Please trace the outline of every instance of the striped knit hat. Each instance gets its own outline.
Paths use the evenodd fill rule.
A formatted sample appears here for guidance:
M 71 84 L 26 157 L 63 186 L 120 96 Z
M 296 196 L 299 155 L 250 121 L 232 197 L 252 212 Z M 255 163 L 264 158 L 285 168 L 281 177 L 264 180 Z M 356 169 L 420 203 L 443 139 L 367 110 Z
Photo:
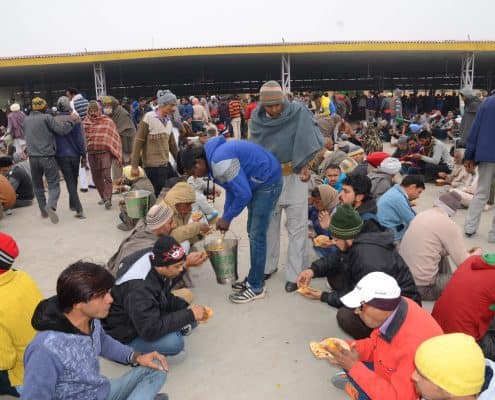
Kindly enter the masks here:
M 332 217 L 331 222 L 329 229 L 330 233 L 333 238 L 343 239 L 346 240 L 355 238 L 360 232 L 363 226 L 363 221 L 358 213 L 348 204 L 343 204 L 345 205 L 338 206 L 335 213 Z
M 278 82 L 271 80 L 262 85 L 260 91 L 260 95 L 259 99 L 261 104 L 265 106 L 275 105 L 283 103 L 284 98 L 282 89 Z
M 0 232 L 0 269 L 4 270 L 8 270 L 12 265 L 15 259 L 19 254 L 19 250 L 15 241 L 12 237 L 6 234 Z
M 150 229 L 155 230 L 161 227 L 171 219 L 173 215 L 173 211 L 168 207 L 162 204 L 157 204 L 152 206 L 148 212 L 146 218 L 146 224 Z

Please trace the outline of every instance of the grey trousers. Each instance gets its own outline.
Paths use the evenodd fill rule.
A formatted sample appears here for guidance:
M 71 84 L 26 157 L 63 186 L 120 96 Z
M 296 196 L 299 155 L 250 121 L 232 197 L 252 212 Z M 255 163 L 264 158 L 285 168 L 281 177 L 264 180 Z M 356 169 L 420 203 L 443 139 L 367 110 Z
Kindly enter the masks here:
M 31 171 L 34 193 L 38 203 L 38 205 L 42 213 L 45 213 L 45 206 L 51 207 L 54 211 L 57 207 L 57 203 L 60 195 L 59 172 L 59 167 L 54 157 L 30 157 L 29 162 Z M 48 184 L 48 202 L 46 199 L 44 191 L 43 176 L 45 176 Z
M 482 213 L 485 205 L 488 201 L 492 182 L 495 177 L 495 163 L 481 162 L 478 166 L 479 178 L 476 192 L 469 206 L 464 225 L 465 232 L 470 234 L 474 233 L 478 230 Z M 491 228 L 488 234 L 488 242 L 495 242 L 495 216 L 492 220 Z
M 417 285 L 418 291 L 422 300 L 427 301 L 435 301 L 439 298 L 445 287 L 451 278 L 453 273 L 448 257 L 441 257 L 439 265 L 439 270 L 435 280 L 434 284 L 427 286 L 421 286 Z
M 306 250 L 308 226 L 307 228 L 308 214 L 308 183 L 300 180 L 298 174 L 292 174 L 283 177 L 283 185 L 281 194 L 273 212 L 267 233 L 267 257 L 265 267 L 265 273 L 271 273 L 278 267 L 280 254 L 280 235 L 282 212 L 284 210 L 287 221 L 288 240 L 286 277 L 287 281 L 295 282 L 298 275 L 305 267 L 307 248 Z

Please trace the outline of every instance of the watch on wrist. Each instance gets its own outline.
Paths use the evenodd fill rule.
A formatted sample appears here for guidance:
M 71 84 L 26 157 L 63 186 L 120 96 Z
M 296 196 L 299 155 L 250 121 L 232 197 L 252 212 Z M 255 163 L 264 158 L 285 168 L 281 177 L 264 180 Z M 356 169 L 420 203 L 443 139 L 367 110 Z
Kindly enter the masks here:
M 137 358 L 143 354 L 139 352 L 132 352 L 131 355 L 129 363 L 132 367 L 136 367 L 140 365 L 139 364 L 137 361 Z

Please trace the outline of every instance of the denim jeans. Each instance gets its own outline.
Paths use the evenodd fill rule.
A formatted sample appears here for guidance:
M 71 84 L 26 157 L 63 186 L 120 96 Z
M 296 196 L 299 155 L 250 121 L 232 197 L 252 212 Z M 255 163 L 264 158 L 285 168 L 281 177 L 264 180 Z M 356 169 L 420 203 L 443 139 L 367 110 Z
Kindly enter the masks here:
M 79 213 L 82 213 L 83 209 L 78 195 L 77 188 L 78 179 L 79 173 L 79 169 L 80 157 L 57 157 L 56 159 L 64 177 L 69 195 L 69 205 L 71 209 L 73 209 Z
M 352 378 L 348 375 L 349 380 L 352 385 L 358 391 L 359 395 L 357 399 L 358 400 L 370 400 L 370 398 L 358 385 Z M 373 363 L 369 362 L 363 364 L 369 369 L 373 371 L 374 369 Z
M 34 191 L 39 207 L 42 213 L 46 213 L 44 209 L 47 205 L 56 211 L 58 201 L 60 194 L 59 173 L 59 169 L 54 156 L 49 157 L 30 157 L 29 161 Z M 48 202 L 46 199 L 44 191 L 43 176 L 45 176 L 48 184 Z
M 176 355 L 181 352 L 184 348 L 184 340 L 183 336 L 180 331 L 169 333 L 156 340 L 152 341 L 146 341 L 139 337 L 136 338 L 128 344 L 128 345 L 137 351 L 144 353 L 148 353 L 151 352 L 156 351 L 166 356 L 172 356 Z
M 278 182 L 271 185 L 259 188 L 252 193 L 252 197 L 247 207 L 248 213 L 247 230 L 250 242 L 250 258 L 251 266 L 248 276 L 248 281 L 253 291 L 258 292 L 262 290 L 264 282 L 264 275 L 267 252 L 267 232 L 272 216 L 273 211 L 280 195 L 282 188 L 282 182 L 281 178 Z
M 137 367 L 119 378 L 110 379 L 110 383 L 111 387 L 109 396 L 107 400 L 153 400 L 165 382 L 167 374 L 166 372 L 143 367 Z

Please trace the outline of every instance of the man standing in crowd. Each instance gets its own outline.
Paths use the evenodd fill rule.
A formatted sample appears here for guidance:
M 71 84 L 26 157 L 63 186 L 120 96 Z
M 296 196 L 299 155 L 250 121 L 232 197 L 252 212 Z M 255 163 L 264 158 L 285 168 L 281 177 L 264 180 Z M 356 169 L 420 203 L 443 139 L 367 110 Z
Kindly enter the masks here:
M 56 143 L 55 134 L 62 135 L 66 135 L 73 129 L 78 117 L 73 113 L 70 118 L 61 123 L 57 122 L 52 115 L 45 113 L 47 105 L 45 100 L 39 97 L 32 99 L 32 111 L 24 121 L 23 127 L 26 139 L 26 146 L 29 159 L 34 190 L 40 211 L 43 218 L 49 217 L 52 223 L 57 224 L 59 219 L 56 213 L 58 199 L 60 195 L 59 168 L 55 159 L 56 151 Z M 44 176 L 48 184 L 48 201 L 46 200 L 43 180 Z
M 465 146 L 467 141 L 468 136 L 480 105 L 481 101 L 478 96 L 475 95 L 473 89 L 466 87 L 459 92 L 464 102 L 464 111 L 459 129 L 460 139 L 460 144 Z
M 422 177 L 418 175 L 409 175 L 404 177 L 401 184 L 396 184 L 386 192 L 379 200 L 377 204 L 378 211 L 377 216 L 380 225 L 391 230 L 394 235 L 394 240 L 397 242 L 401 240 L 409 225 L 416 215 L 410 203 L 418 198 L 426 187 Z
M 34 281 L 26 272 L 18 270 L 12 268 L 14 261 L 20 253 L 16 242 L 12 237 L 0 232 L 0 296 L 1 300 L 0 307 L 0 395 L 8 394 L 18 397 L 22 389 L 24 377 L 24 367 L 23 358 L 25 349 L 35 335 L 35 331 L 31 325 L 31 318 L 36 307 L 42 298 L 40 291 Z
M 135 177 L 139 176 L 138 164 L 141 158 L 146 174 L 152 183 L 155 191 L 155 195 L 158 197 L 168 178 L 175 176 L 173 169 L 169 162 L 169 152 L 177 159 L 178 152 L 174 137 L 172 134 L 172 123 L 170 118 L 174 113 L 176 108 L 177 100 L 176 96 L 171 92 L 167 90 L 159 90 L 157 94 L 158 108 L 154 111 L 146 113 L 139 125 L 137 131 L 131 156 L 131 164 L 132 166 L 131 175 Z
M 282 177 L 279 162 L 271 153 L 262 147 L 253 143 L 236 140 L 227 141 L 221 136 L 209 140 L 205 146 L 205 152 L 198 152 L 192 147 L 185 154 L 184 169 L 193 171 L 194 175 L 200 177 L 210 175 L 214 181 L 226 190 L 226 198 L 223 215 L 216 223 L 216 229 L 224 232 L 228 230 L 232 221 L 247 207 L 248 211 L 247 231 L 250 243 L 250 268 L 248 276 L 244 281 L 236 283 L 232 286 L 235 291 L 228 298 L 235 303 L 245 303 L 265 297 L 264 275 L 267 253 L 267 232 L 273 210 L 280 194 L 282 187 Z
M 115 159 L 120 165 L 122 162 L 122 149 L 119 134 L 115 124 L 109 117 L 102 115 L 99 105 L 96 101 L 92 100 L 89 104 L 87 117 L 83 121 L 84 130 L 87 146 L 88 157 L 92 173 L 93 179 L 101 199 L 97 204 L 104 205 L 107 210 L 112 207 L 112 194 L 113 188 L 112 184 L 111 171 L 112 160 Z
M 241 104 L 238 96 L 234 96 L 228 103 L 230 119 L 233 131 L 233 138 L 237 139 L 241 139 Z
M 338 251 L 312 263 L 311 267 L 301 272 L 298 278 L 298 287 L 308 287 L 313 277 L 326 277 L 333 291 L 325 292 L 311 288 L 307 288 L 306 297 L 319 300 L 339 309 L 337 313 L 337 320 L 341 328 L 354 338 L 361 339 L 369 336 L 371 329 L 362 322 L 352 310 L 343 306 L 340 297 L 351 291 L 361 278 L 371 272 L 378 271 L 384 272 L 396 279 L 404 295 L 421 305 L 421 300 L 408 267 L 398 253 L 394 246 L 391 232 L 363 231 L 363 222 L 356 211 L 348 205 L 338 207 L 332 218 L 329 230 Z
M 435 203 L 433 207 L 416 215 L 407 229 L 401 242 L 399 253 L 409 267 L 413 276 L 422 300 L 431 301 L 437 300 L 452 275 L 452 269 L 448 257 L 452 259 L 456 268 L 472 254 L 481 254 L 481 248 L 475 248 L 471 250 L 466 249 L 460 227 L 452 219 L 456 212 L 461 206 L 460 196 L 455 192 L 442 194 Z
M 308 215 L 308 182 L 311 176 L 308 164 L 322 148 L 325 141 L 311 112 L 301 102 L 288 102 L 284 97 L 281 86 L 275 81 L 268 81 L 260 88 L 260 106 L 253 112 L 251 122 L 251 140 L 272 152 L 281 164 L 283 179 L 282 191 L 271 220 L 267 235 L 267 260 L 265 268 L 265 273 L 268 277 L 278 269 L 278 265 L 280 253 L 280 229 L 282 210 L 286 212 L 289 240 L 288 257 L 286 274 L 287 282 L 285 288 L 288 293 L 297 290 L 296 280 L 299 273 L 303 270 L 306 260 L 307 227 Z
M 24 152 L 26 145 L 24 132 L 23 127 L 23 123 L 26 116 L 20 107 L 19 103 L 15 103 L 10 106 L 10 112 L 7 117 L 8 122 L 7 127 L 7 132 L 11 135 L 13 140 L 13 144 L 16 150 L 16 153 L 21 154 Z
M 186 253 L 176 240 L 169 236 L 160 236 L 154 245 L 152 251 L 145 249 L 136 252 L 123 259 L 117 272 L 115 284 L 111 292 L 114 299 L 108 317 L 102 322 L 107 333 L 120 342 L 128 344 L 138 351 L 145 352 L 157 351 L 161 354 L 169 356 L 176 355 L 184 349 L 184 335 L 189 333 L 192 326 L 205 319 L 205 307 L 198 305 L 191 305 L 184 299 L 171 293 L 174 280 L 182 274 L 187 262 Z
M 50 399 L 60 400 L 65 399 L 81 400 L 92 399 L 119 400 L 124 398 L 130 400 L 166 400 L 169 396 L 157 394 L 164 383 L 168 368 L 166 358 L 158 352 L 144 354 L 134 351 L 131 347 L 124 345 L 107 335 L 101 325 L 100 320 L 106 317 L 113 301 L 110 291 L 114 283 L 112 275 L 102 267 L 92 263 L 79 261 L 66 268 L 57 279 L 56 295 L 39 303 L 33 315 L 32 325 L 39 332 L 25 351 L 25 376 L 21 399 L 29 400 Z M 108 379 L 100 374 L 99 356 L 124 364 L 141 367 L 132 370 L 120 378 Z
M 32 205 L 34 197 L 33 187 L 30 175 L 20 166 L 14 164 L 11 156 L 4 156 L 0 158 L 0 174 L 6 176 L 9 182 L 16 194 L 16 200 L 13 208 L 25 207 Z
M 492 183 L 495 178 L 495 143 L 493 134 L 495 127 L 495 96 L 491 96 L 484 100 L 479 109 L 469 134 L 467 138 L 464 159 L 473 166 L 477 163 L 479 176 L 477 189 L 469 206 L 464 225 L 465 234 L 469 237 L 475 234 L 478 228 L 483 210 L 489 196 Z M 495 243 L 495 216 L 492 221 L 491 228 L 488 234 L 488 243 Z
M 353 291 L 340 299 L 346 307 L 353 309 L 366 326 L 372 329 L 371 337 L 353 342 L 349 351 L 338 345 L 334 348 L 327 347 L 328 351 L 335 357 L 335 364 L 345 370 L 332 378 L 332 383 L 338 388 L 345 390 L 351 399 L 417 400 L 418 396 L 411 378 L 414 371 L 414 358 L 417 349 L 425 340 L 443 333 L 440 327 L 428 312 L 413 301 L 401 296 L 401 289 L 394 278 L 382 272 L 373 272 L 360 279 Z
M 133 109 L 132 118 L 134 123 L 136 127 L 138 126 L 144 116 L 147 112 L 151 111 L 151 107 L 147 104 L 147 102 L 146 98 L 142 97 L 141 96 L 138 100 L 138 106 L 134 111 Z
M 103 107 L 103 113 L 107 116 L 112 119 L 116 126 L 119 133 L 122 145 L 122 165 L 118 166 L 115 162 L 112 165 L 112 177 L 114 180 L 122 178 L 122 167 L 128 164 L 130 161 L 136 129 L 132 120 L 128 112 L 120 105 L 115 97 L 111 96 L 104 96 L 102 101 Z
M 56 136 L 56 159 L 64 177 L 69 195 L 69 205 L 71 210 L 76 212 L 75 218 L 85 219 L 83 208 L 79 198 L 77 189 L 79 172 L 79 165 L 87 166 L 86 155 L 86 147 L 82 129 L 82 124 L 78 122 L 68 135 L 61 136 L 59 135 Z M 66 96 L 61 96 L 57 102 L 57 107 L 58 113 L 55 117 L 56 121 L 63 123 L 68 119 L 71 111 L 70 102 Z

